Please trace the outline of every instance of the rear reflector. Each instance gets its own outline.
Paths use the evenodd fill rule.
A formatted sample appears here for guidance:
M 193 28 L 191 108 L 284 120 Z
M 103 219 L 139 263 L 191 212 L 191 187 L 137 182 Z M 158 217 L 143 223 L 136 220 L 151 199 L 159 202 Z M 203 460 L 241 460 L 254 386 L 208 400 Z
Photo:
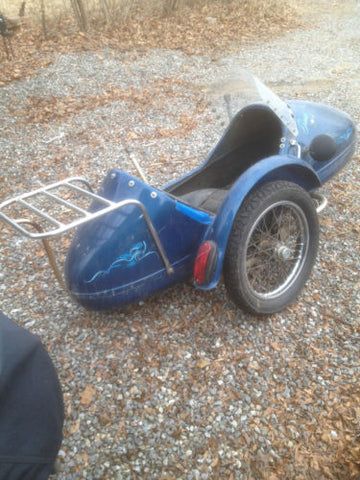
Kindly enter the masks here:
M 217 247 L 215 243 L 210 241 L 207 241 L 200 245 L 195 261 L 194 268 L 194 278 L 195 282 L 199 285 L 203 285 L 208 283 L 211 279 L 216 263 L 217 253 Z

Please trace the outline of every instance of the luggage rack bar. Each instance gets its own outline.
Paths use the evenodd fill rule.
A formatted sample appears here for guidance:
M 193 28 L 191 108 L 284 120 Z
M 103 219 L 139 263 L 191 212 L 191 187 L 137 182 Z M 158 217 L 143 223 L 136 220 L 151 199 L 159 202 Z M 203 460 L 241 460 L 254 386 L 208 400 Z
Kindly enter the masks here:
M 93 193 L 91 185 L 84 179 L 80 177 L 73 177 L 40 188 L 31 192 L 25 193 L 8 200 L 0 204 L 0 217 L 6 222 L 25 236 L 34 239 L 39 239 L 53 237 L 64 233 L 80 225 L 120 208 L 120 203 L 113 202 Z M 22 226 L 26 222 L 19 222 L 19 219 L 13 218 L 3 210 L 10 208 L 15 208 L 20 205 L 32 213 L 54 225 L 54 229 L 33 232 L 27 228 Z M 46 211 L 41 209 L 36 206 L 29 203 L 29 200 L 37 200 L 42 196 L 52 201 L 54 206 L 59 204 L 82 216 L 67 224 L 58 220 Z M 92 213 L 50 192 L 64 186 L 70 192 L 78 193 L 84 199 L 100 201 L 104 206 L 101 210 Z M 74 182 L 82 183 L 86 188 L 82 188 L 74 184 Z
M 54 260 L 54 256 L 50 248 L 47 239 L 61 235 L 68 231 L 86 223 L 127 206 L 131 205 L 139 208 L 144 216 L 146 223 L 162 259 L 168 274 L 173 273 L 173 269 L 163 247 L 160 239 L 145 207 L 142 203 L 137 200 L 133 199 L 124 200 L 120 202 L 114 202 L 98 195 L 94 193 L 90 183 L 81 177 L 72 177 L 12 198 L 0 204 L 0 218 L 16 230 L 26 237 L 37 240 L 42 240 L 45 249 L 54 272 L 59 282 L 63 283 L 59 278 L 59 270 Z M 60 205 L 68 210 L 77 214 L 78 218 L 67 223 L 57 219 L 47 211 L 29 203 L 40 198 L 44 198 L 52 202 L 55 207 Z M 90 212 L 67 200 L 52 192 L 63 187 L 68 190 L 68 193 L 74 193 L 84 200 L 95 201 L 99 202 L 104 207 L 94 212 Z M 18 206 L 36 216 L 36 220 L 29 218 L 14 218 L 10 214 L 4 212 L 12 209 L 15 214 Z M 44 230 L 42 225 L 39 222 L 39 218 L 55 227 Z M 79 186 L 73 183 L 78 183 L 83 184 L 85 188 Z

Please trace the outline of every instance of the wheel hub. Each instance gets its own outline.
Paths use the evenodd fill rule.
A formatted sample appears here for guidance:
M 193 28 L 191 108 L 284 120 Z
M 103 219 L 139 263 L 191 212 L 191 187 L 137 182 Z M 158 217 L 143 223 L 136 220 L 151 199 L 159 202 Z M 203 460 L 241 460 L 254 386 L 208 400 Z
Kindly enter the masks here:
M 280 259 L 284 261 L 290 260 L 292 257 L 292 253 L 291 249 L 284 245 L 282 245 L 277 248 L 277 254 Z

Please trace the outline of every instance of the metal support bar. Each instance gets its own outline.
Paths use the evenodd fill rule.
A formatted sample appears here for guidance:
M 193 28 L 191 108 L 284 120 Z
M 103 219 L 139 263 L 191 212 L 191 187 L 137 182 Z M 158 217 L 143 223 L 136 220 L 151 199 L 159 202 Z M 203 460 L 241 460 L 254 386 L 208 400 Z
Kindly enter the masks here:
M 140 176 L 141 180 L 145 183 L 148 183 L 147 177 L 137 161 L 133 156 L 129 150 L 128 148 L 123 149 L 125 150 L 128 156 L 132 162 Z
M 42 238 L 41 240 L 45 251 L 56 278 L 58 282 L 62 288 L 66 289 L 64 280 L 57 264 L 55 256 L 49 242 L 47 238 Z M 30 221 L 26 219 L 20 219 L 16 221 L 19 223 L 24 223 L 29 225 L 36 229 L 40 233 L 44 231 L 41 226 L 35 222 Z
M 22 199 L 19 199 L 19 203 L 27 209 L 32 211 L 55 225 L 59 226 L 57 227 L 62 227 L 63 224 L 52 217 L 42 210 L 41 210 Z
M 299 159 L 301 158 L 301 147 L 299 143 L 294 139 L 291 139 L 290 142 L 291 147 L 292 147 L 296 148 L 297 152 L 296 154 Z
M 153 225 L 146 209 L 141 203 L 136 201 L 136 203 L 135 203 L 141 210 L 147 223 L 147 225 L 151 234 L 162 259 L 166 269 L 167 274 L 169 274 L 169 275 L 173 273 L 173 268 L 170 263 L 164 250 L 160 239 Z
M 328 202 L 327 198 L 323 195 L 319 193 L 313 193 L 312 192 L 311 197 L 314 201 L 316 204 L 316 209 L 317 213 L 319 213 L 323 211 L 326 207 L 328 203 Z
M 87 211 L 75 205 L 73 205 L 69 202 L 47 191 L 45 191 L 44 194 L 51 199 L 58 203 L 75 211 L 83 215 L 87 215 L 88 213 Z

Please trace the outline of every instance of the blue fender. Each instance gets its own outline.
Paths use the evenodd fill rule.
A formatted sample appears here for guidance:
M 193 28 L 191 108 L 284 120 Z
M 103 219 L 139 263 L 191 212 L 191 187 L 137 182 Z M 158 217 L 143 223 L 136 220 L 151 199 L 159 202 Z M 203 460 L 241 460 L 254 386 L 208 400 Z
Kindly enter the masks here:
M 272 181 L 283 180 L 296 183 L 309 192 L 313 191 L 321 186 L 319 177 L 309 164 L 299 158 L 277 155 L 262 160 L 258 162 L 245 171 L 238 179 L 231 188 L 212 225 L 208 230 L 204 240 L 212 240 L 218 245 L 218 255 L 217 262 L 212 278 L 208 284 L 200 286 L 195 284 L 198 288 L 206 290 L 214 288 L 219 281 L 221 275 L 227 244 L 235 217 L 244 200 L 251 190 L 260 185 Z

